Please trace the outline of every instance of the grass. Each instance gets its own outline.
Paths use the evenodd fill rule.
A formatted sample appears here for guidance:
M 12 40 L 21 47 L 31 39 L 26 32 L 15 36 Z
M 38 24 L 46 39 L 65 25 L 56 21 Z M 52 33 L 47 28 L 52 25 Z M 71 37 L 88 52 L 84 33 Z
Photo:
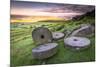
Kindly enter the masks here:
M 53 23 L 47 22 L 39 22 L 31 24 L 23 25 L 22 25 L 19 27 L 12 27 L 11 30 L 11 65 L 12 67 L 17 66 L 33 65 L 41 65 L 43 61 L 47 62 L 45 63 L 47 64 L 51 64 L 66 63 L 81 62 L 87 61 L 86 62 L 90 61 L 94 61 L 95 59 L 95 37 L 94 35 L 88 38 L 91 40 L 91 46 L 87 49 L 80 51 L 72 51 L 71 49 L 67 48 L 64 47 L 63 39 L 62 39 L 56 42 L 59 44 L 58 53 L 53 56 L 45 60 L 41 60 L 34 59 L 34 57 L 32 55 L 32 48 L 34 48 L 36 46 L 33 40 L 32 39 L 31 33 L 32 31 L 33 30 L 38 27 L 42 27 L 40 26 L 46 27 L 52 31 L 52 32 L 57 31 L 64 32 L 62 31 L 67 30 L 71 31 L 76 28 L 80 26 L 80 24 L 87 24 L 94 23 L 95 19 L 92 17 L 84 17 L 83 19 L 75 21 L 69 20 L 71 21 L 62 21 L 61 23 L 61 21 L 57 23 L 58 22 L 51 22 Z M 15 23 L 14 25 L 16 25 Z

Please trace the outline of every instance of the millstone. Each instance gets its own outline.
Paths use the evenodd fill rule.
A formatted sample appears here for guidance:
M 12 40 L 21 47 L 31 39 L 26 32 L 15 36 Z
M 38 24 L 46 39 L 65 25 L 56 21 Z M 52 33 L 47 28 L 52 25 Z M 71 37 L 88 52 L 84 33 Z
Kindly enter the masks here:
M 60 39 L 64 37 L 64 33 L 58 32 L 53 32 L 52 35 L 53 35 L 53 39 L 56 40 Z
M 73 33 L 69 36 L 80 36 L 84 37 L 93 33 L 94 33 L 94 29 L 95 31 L 94 26 L 89 25 L 85 25 L 80 28 L 72 32 Z
M 37 59 L 45 59 L 50 57 L 54 55 L 57 51 L 58 44 L 56 43 L 49 43 L 41 45 L 40 45 L 37 47 L 32 49 L 33 57 Z
M 82 37 L 73 37 L 75 36 L 67 38 L 64 39 L 64 43 L 66 47 L 68 46 L 74 48 L 78 50 L 78 49 L 86 47 L 90 45 L 90 40 L 88 38 Z
M 52 42 L 52 34 L 49 30 L 49 29 L 43 27 L 40 27 L 36 28 L 36 29 L 32 31 L 32 37 L 34 41 L 35 41 L 37 45 L 46 44 L 44 43 Z

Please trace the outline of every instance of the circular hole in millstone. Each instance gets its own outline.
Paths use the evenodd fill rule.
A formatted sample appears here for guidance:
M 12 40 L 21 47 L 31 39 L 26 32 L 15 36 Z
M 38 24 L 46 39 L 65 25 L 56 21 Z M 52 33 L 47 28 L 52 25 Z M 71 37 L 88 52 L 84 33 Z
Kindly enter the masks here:
M 44 39 L 44 35 L 41 35 L 41 39 Z
M 75 41 L 79 41 L 77 39 L 73 39 Z
M 58 36 L 58 34 L 55 35 Z

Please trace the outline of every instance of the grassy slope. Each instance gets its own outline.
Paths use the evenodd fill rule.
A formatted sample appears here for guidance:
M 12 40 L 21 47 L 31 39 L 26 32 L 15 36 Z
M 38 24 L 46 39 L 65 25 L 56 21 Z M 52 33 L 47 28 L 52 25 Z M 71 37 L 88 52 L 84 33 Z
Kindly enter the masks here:
M 32 55 L 32 48 L 35 47 L 35 43 L 32 41 L 31 32 L 33 29 L 39 26 L 43 26 L 48 28 L 52 31 L 60 31 L 62 32 L 67 29 L 68 30 L 72 30 L 78 27 L 79 26 L 81 25 L 79 24 L 90 23 L 94 23 L 94 17 L 86 17 L 82 19 L 77 21 L 71 21 L 73 20 L 69 21 L 56 23 L 42 22 L 41 24 L 41 22 L 33 24 L 24 25 L 23 24 L 21 28 L 11 28 L 11 66 L 16 66 L 29 65 L 33 65 L 42 64 L 43 61 L 45 61 L 47 65 L 48 64 L 63 63 L 77 62 L 88 61 L 94 61 L 95 59 L 95 36 L 91 36 L 90 38 L 92 43 L 91 44 L 90 48 L 83 51 L 77 51 L 79 52 L 72 51 L 68 48 L 65 49 L 64 46 L 63 39 L 62 39 L 58 41 L 57 41 L 59 45 L 59 48 L 57 54 L 54 56 L 45 60 L 39 60 L 34 59 L 34 57 Z

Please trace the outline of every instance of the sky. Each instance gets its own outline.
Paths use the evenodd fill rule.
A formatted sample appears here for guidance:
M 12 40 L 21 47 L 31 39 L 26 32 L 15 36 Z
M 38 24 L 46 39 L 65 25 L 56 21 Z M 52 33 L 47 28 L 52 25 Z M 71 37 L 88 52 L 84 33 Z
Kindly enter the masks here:
M 62 4 L 48 3 L 44 3 L 34 2 L 30 2 L 16 1 L 11 1 L 11 15 L 21 15 L 36 16 L 57 16 L 55 17 L 62 16 L 72 16 L 84 14 L 85 12 L 91 10 L 89 9 L 94 9 L 94 7 L 93 6 L 83 5 L 76 5 L 66 4 Z

